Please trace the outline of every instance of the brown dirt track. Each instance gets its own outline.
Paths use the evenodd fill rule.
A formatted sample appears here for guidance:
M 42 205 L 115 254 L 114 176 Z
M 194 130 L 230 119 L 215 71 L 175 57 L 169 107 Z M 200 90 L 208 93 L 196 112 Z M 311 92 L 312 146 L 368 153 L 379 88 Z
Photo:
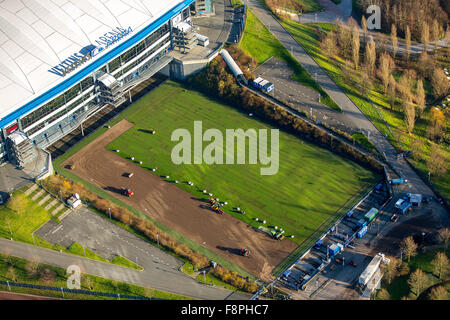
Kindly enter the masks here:
M 264 280 L 271 280 L 270 271 L 284 259 L 297 245 L 291 241 L 285 240 L 279 242 L 262 233 L 254 231 L 252 227 L 229 214 L 219 215 L 206 208 L 204 202 L 197 200 L 194 196 L 144 169 L 110 151 L 106 150 L 107 145 L 133 126 L 130 122 L 123 120 L 62 164 L 64 166 L 71 163 L 75 174 L 152 217 L 166 226 L 191 239 Z M 131 199 L 118 193 L 121 187 L 130 187 L 135 193 Z M 235 253 L 242 247 L 250 249 L 250 255 L 246 258 Z M 134 176 L 130 179 L 122 176 L 126 172 L 133 172 Z

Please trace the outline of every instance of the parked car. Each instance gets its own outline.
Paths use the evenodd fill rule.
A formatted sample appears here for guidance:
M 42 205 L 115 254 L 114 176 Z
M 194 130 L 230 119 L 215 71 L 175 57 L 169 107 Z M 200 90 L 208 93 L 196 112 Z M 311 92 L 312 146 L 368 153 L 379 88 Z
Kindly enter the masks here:
M 354 262 L 353 260 L 349 262 L 349 266 L 350 265 L 354 267 L 357 267 L 357 264 L 355 263 Z

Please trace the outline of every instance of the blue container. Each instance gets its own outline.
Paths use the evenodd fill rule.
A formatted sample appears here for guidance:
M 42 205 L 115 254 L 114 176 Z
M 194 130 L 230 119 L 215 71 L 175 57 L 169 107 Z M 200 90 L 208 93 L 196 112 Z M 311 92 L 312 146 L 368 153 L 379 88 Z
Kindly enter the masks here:
M 357 233 L 357 237 L 360 238 L 362 238 L 367 232 L 368 231 L 368 227 L 366 226 L 365 226 Z
M 363 227 L 367 225 L 367 221 L 363 218 L 361 219 L 357 222 L 357 226 L 359 227 Z

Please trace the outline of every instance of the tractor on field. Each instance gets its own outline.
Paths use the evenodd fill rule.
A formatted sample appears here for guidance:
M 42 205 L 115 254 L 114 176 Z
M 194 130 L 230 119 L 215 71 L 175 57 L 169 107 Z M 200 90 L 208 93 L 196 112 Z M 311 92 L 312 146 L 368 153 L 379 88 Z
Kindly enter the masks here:
M 246 248 L 242 248 L 240 251 L 240 253 L 241 255 L 246 257 L 247 256 L 249 255 L 249 250 Z
M 121 188 L 122 194 L 128 197 L 132 197 L 134 194 L 134 192 L 129 188 Z
M 213 198 L 210 198 L 209 201 L 210 204 L 212 209 L 213 210 L 218 213 L 222 215 L 223 213 L 224 215 L 224 211 L 221 209 L 222 205 Z

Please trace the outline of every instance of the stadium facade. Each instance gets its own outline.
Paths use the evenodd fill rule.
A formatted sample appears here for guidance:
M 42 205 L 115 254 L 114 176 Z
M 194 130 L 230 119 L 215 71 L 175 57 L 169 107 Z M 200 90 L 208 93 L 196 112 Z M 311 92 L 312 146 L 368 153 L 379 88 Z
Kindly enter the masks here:
M 118 106 L 126 100 L 129 90 L 167 66 L 172 60 L 167 54 L 181 43 L 185 46 L 193 45 L 194 39 L 184 35 L 191 24 L 190 7 L 194 0 L 8 0 L 0 1 L 0 162 L 10 161 L 20 164 L 26 162 L 33 148 L 45 148 L 80 125 L 86 119 L 106 105 Z

